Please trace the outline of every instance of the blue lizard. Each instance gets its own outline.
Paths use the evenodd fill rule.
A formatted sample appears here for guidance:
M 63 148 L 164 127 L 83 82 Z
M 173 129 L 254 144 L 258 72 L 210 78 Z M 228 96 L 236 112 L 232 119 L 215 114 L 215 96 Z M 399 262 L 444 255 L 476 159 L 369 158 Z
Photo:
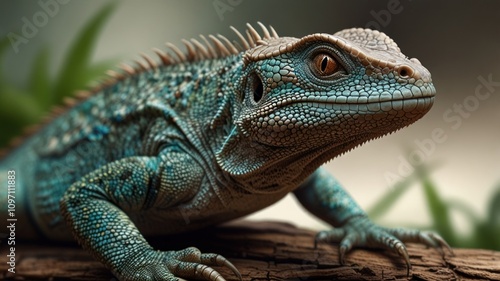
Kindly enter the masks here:
M 392 229 L 375 225 L 334 178 L 320 166 L 327 161 L 365 142 L 410 125 L 428 112 L 433 103 L 435 91 L 430 74 L 417 59 L 404 56 L 394 41 L 381 32 L 357 28 L 340 31 L 333 35 L 320 33 L 298 38 L 278 36 L 274 30 L 259 23 L 262 30 L 260 34 L 249 24 L 245 36 L 233 28 L 239 41 L 231 41 L 222 35 L 185 40 L 185 53 L 170 43 L 167 52 L 155 48 L 159 63 L 145 54 L 135 67 L 123 64 L 121 72 L 110 72 L 110 78 L 92 91 L 78 93 L 77 99 L 67 101 L 68 106 L 3 158 L 0 164 L 2 183 L 7 181 L 7 170 L 15 173 L 19 219 L 33 223 L 19 226 L 18 235 L 30 238 L 43 237 L 58 241 L 75 239 L 121 280 L 175 280 L 179 277 L 213 280 L 225 280 L 213 266 L 228 266 L 241 278 L 236 268 L 224 257 L 190 248 L 178 251 L 156 251 L 147 242 L 144 236 L 163 235 L 199 229 L 246 215 L 270 205 L 292 192 L 309 211 L 335 227 L 318 233 L 316 242 L 340 242 L 341 264 L 350 248 L 361 246 L 382 247 L 397 253 L 410 268 L 409 257 L 403 242 L 419 242 L 429 246 L 450 248 L 438 234 L 416 230 Z M 0 213 L 2 221 L 8 212 L 2 203 Z

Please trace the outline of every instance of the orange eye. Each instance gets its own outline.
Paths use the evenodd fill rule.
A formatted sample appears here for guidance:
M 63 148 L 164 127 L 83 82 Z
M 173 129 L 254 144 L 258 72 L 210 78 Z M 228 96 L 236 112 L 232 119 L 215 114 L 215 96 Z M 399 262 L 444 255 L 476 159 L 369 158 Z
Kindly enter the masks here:
M 322 76 L 329 76 L 335 73 L 338 69 L 338 64 L 334 58 L 328 54 L 323 53 L 319 53 L 321 54 L 316 55 L 313 60 L 313 65 L 318 74 Z

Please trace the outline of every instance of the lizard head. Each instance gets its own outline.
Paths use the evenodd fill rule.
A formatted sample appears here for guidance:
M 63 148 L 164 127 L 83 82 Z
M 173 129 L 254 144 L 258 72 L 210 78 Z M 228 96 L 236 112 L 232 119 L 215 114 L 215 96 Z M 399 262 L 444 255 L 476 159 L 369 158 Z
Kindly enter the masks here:
M 416 59 L 408 59 L 400 50 L 394 41 L 381 32 L 359 28 L 344 30 L 332 35 L 322 33 L 309 35 L 302 38 L 278 37 L 257 40 L 257 45 L 243 53 L 243 76 L 241 80 L 240 107 L 234 121 L 238 130 L 244 137 L 239 137 L 240 147 L 244 141 L 244 147 L 225 153 L 225 166 L 234 174 L 244 175 L 256 170 L 287 166 L 292 161 L 306 173 L 338 155 L 364 142 L 384 135 L 409 125 L 423 116 L 432 107 L 435 91 L 429 71 Z M 239 164 L 231 163 L 231 158 L 239 159 Z

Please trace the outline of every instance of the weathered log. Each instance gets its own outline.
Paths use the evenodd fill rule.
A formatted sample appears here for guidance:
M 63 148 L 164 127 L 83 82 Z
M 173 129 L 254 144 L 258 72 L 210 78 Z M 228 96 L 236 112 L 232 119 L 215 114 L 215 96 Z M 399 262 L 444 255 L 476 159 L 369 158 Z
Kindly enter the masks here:
M 216 252 L 229 258 L 241 272 L 244 280 L 429 280 L 500 280 L 500 252 L 476 249 L 454 249 L 454 255 L 447 254 L 443 257 L 438 251 L 415 244 L 407 244 L 412 266 L 409 277 L 404 263 L 397 255 L 379 250 L 356 249 L 348 255 L 346 265 L 339 265 L 337 245 L 320 244 L 315 250 L 313 241 L 315 232 L 294 227 L 288 224 L 276 222 L 260 222 L 240 221 L 191 234 L 160 239 L 151 239 L 153 246 L 162 249 L 180 249 L 194 245 L 204 252 Z M 8 272 L 9 265 L 4 262 L 0 263 L 0 279 L 15 280 L 114 280 L 113 275 L 89 255 L 78 247 L 65 245 L 18 242 L 15 249 L 16 260 L 15 274 Z M 230 270 L 223 268 L 217 268 L 221 274 L 229 280 L 237 280 Z M 4 245 L 2 245 L 2 261 L 6 257 Z

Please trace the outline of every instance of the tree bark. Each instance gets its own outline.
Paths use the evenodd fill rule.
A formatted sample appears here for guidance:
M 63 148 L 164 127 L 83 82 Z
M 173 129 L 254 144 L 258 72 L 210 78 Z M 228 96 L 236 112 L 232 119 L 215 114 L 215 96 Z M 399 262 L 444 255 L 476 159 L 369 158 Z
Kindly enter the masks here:
M 448 253 L 443 257 L 438 251 L 416 244 L 407 244 L 412 266 L 409 276 L 403 260 L 393 253 L 377 250 L 356 249 L 347 255 L 346 265 L 339 265 L 337 245 L 320 244 L 316 250 L 313 243 L 315 232 L 298 228 L 288 224 L 277 222 L 261 222 L 239 221 L 191 234 L 160 239 L 151 239 L 151 243 L 157 248 L 167 250 L 196 246 L 203 252 L 215 252 L 223 255 L 232 261 L 242 274 L 244 280 L 429 280 L 500 280 L 500 252 L 476 249 L 454 249 L 454 256 Z M 15 255 L 16 261 L 14 274 L 7 271 L 10 266 L 4 262 L 0 262 L 0 279 L 15 280 L 114 280 L 113 275 L 83 250 L 74 245 L 42 244 L 16 241 Z M 216 268 L 227 280 L 237 280 L 230 270 L 223 268 Z M 4 261 L 6 257 L 4 244 L 0 261 Z

